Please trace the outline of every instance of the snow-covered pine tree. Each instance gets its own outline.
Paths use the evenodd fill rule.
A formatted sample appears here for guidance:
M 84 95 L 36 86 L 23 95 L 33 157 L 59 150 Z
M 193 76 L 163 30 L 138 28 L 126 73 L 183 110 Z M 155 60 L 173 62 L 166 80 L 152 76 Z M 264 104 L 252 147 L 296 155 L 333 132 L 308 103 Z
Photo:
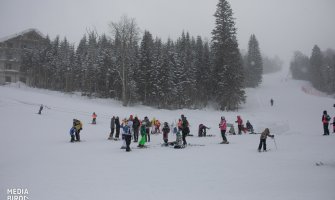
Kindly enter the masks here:
M 104 34 L 103 34 L 99 37 L 98 42 L 98 65 L 99 67 L 97 72 L 98 74 L 98 80 L 97 86 L 98 84 L 97 91 L 99 96 L 104 97 L 110 97 L 110 89 L 112 61 L 111 58 L 112 47 L 111 42 L 106 38 L 108 37 Z
M 294 56 L 291 62 L 290 63 L 290 70 L 292 74 L 292 78 L 298 80 L 309 80 L 308 72 L 309 68 L 309 57 L 305 55 L 301 52 L 300 51 L 296 51 L 295 53 L 294 51 Z
M 323 63 L 323 57 L 320 49 L 316 44 L 313 48 L 311 57 L 310 58 L 310 71 L 309 69 L 310 75 L 310 79 L 314 87 L 319 90 L 322 90 L 322 85 L 323 83 L 321 70 Z
M 201 37 L 199 36 L 198 36 L 196 41 L 195 50 L 195 55 L 194 62 L 195 68 L 194 73 L 195 71 L 196 89 L 196 95 L 194 100 L 197 108 L 201 107 L 200 108 L 205 106 L 207 103 L 210 89 L 211 88 L 207 85 L 210 84 L 210 65 L 209 48 L 208 43 L 203 42 Z
M 186 37 L 184 32 L 183 31 L 181 37 L 177 40 L 176 45 L 176 58 L 175 56 L 176 65 L 174 71 L 174 82 L 176 86 L 176 90 L 177 92 L 176 97 L 176 101 L 175 102 L 178 107 L 179 108 L 183 108 L 187 107 L 186 103 L 188 98 L 187 96 L 186 87 L 188 79 L 187 80 L 186 53 Z
M 214 15 L 216 19 L 215 23 L 215 27 L 212 33 L 212 46 L 211 46 L 213 57 L 213 90 L 214 94 L 213 95 L 221 110 L 235 110 L 238 108 L 239 104 L 245 101 L 245 93 L 243 89 L 243 71 L 241 58 L 236 37 L 236 30 L 233 16 L 233 12 L 227 0 L 219 0 L 216 11 Z
M 248 45 L 248 51 L 246 64 L 245 69 L 245 86 L 254 88 L 258 86 L 262 82 L 263 66 L 262 58 L 258 42 L 255 35 L 253 33 L 250 37 Z
M 75 90 L 81 91 L 81 92 L 85 91 L 84 87 L 85 79 L 84 81 L 85 73 L 86 69 L 87 71 L 87 67 L 84 63 L 86 59 L 87 51 L 87 38 L 85 34 L 80 41 L 77 47 L 75 54 L 75 59 L 73 69 L 74 73 L 72 78 L 74 82 L 74 86 Z
M 152 34 L 148 31 L 144 31 L 144 34 L 140 45 L 139 60 L 139 66 L 137 72 L 137 81 L 138 85 L 140 100 L 144 103 L 142 104 L 149 105 L 150 103 L 149 94 L 150 94 L 152 90 L 151 85 L 152 81 L 151 79 L 151 75 L 153 72 L 153 67 L 152 69 L 153 62 L 153 58 L 154 42 L 152 36 Z

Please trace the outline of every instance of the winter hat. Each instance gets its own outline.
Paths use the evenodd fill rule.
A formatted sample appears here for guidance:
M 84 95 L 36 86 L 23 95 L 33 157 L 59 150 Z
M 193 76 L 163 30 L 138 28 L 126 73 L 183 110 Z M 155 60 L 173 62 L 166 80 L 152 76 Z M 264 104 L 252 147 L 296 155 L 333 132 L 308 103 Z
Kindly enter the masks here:
M 326 115 L 327 113 L 326 109 L 325 111 L 324 109 L 323 114 Z

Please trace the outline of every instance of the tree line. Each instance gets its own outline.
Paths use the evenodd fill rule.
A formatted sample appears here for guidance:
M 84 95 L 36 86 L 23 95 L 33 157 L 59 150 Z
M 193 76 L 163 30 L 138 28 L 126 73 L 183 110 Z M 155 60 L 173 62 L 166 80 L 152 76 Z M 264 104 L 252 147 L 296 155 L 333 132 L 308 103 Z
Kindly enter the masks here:
M 215 27 L 212 32 L 212 38 L 210 42 L 201 38 L 200 36 L 194 37 L 187 32 L 183 32 L 176 40 L 168 39 L 165 43 L 158 37 L 153 37 L 149 30 L 145 30 L 142 37 L 140 37 L 140 30 L 134 19 L 124 16 L 117 22 L 110 22 L 111 36 L 104 34 L 100 35 L 94 31 L 90 31 L 82 37 L 76 49 L 65 37 L 62 41 L 58 36 L 52 41 L 47 37 L 47 46 L 42 49 L 36 49 L 26 52 L 22 59 L 22 66 L 21 71 L 27 74 L 31 86 L 67 92 L 79 91 L 83 95 L 107 98 L 113 98 L 121 101 L 124 106 L 139 103 L 159 108 L 173 109 L 186 108 L 202 108 L 210 103 L 222 110 L 236 110 L 240 104 L 245 102 L 245 97 L 244 87 L 257 87 L 261 82 L 263 70 L 263 64 L 257 39 L 254 34 L 250 38 L 247 56 L 242 56 L 238 47 L 235 24 L 232 10 L 229 3 L 225 0 L 219 0 L 215 14 Z
M 331 49 L 327 49 L 326 51 L 322 52 L 318 45 L 315 45 L 312 50 L 311 56 L 309 57 L 305 55 L 300 51 L 296 51 L 290 64 L 290 68 L 293 78 L 299 80 L 305 80 L 310 81 L 314 88 L 320 91 L 325 92 L 332 95 L 335 91 L 335 50 Z

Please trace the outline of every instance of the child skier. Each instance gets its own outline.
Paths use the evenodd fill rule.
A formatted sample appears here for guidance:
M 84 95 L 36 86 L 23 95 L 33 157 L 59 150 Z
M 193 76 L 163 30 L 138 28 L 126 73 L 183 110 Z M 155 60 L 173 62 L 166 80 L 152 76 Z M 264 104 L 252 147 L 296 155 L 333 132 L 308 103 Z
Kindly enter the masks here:
M 235 131 L 234 126 L 233 124 L 227 123 L 227 127 L 229 127 L 229 131 L 228 131 L 230 135 L 236 135 Z
M 246 125 L 247 130 L 252 134 L 254 134 L 254 131 L 253 127 L 249 121 L 250 120 L 247 120 Z
M 263 145 L 263 151 L 265 152 L 267 151 L 266 146 L 266 142 L 267 136 L 272 137 L 270 138 L 274 138 L 274 135 L 270 135 L 270 132 L 268 128 L 266 128 L 261 134 L 260 139 L 260 143 L 258 149 L 258 150 L 260 153 Z
M 164 122 L 164 125 L 162 129 L 163 135 L 163 139 L 165 147 L 166 146 L 168 146 L 168 135 L 170 131 L 170 128 L 167 122 Z
M 92 124 L 96 124 L 96 120 L 97 116 L 95 112 L 93 112 L 92 116 L 93 120 L 92 118 Z
M 225 136 L 227 125 L 225 118 L 225 117 L 222 116 L 221 119 L 219 126 L 220 130 L 221 130 L 221 134 L 223 141 L 222 140 L 221 144 L 229 144 L 229 142 L 227 140 L 226 136 Z
M 72 142 L 72 144 L 75 140 L 75 134 L 76 130 L 75 127 L 72 127 L 70 130 L 70 134 L 71 138 L 70 142 Z
M 130 147 L 131 141 L 131 130 L 130 130 L 132 126 L 132 122 L 131 120 L 127 121 L 128 120 L 124 119 L 121 126 L 122 130 L 123 130 L 122 135 L 123 141 L 124 139 L 121 149 L 126 149 L 127 152 L 131 151 Z
M 82 129 L 82 125 L 81 121 L 77 120 L 78 119 L 73 119 L 73 126 L 75 129 L 75 140 L 76 142 L 80 142 L 80 132 Z
M 141 139 L 140 139 L 138 147 L 140 148 L 144 148 L 145 147 L 146 139 L 146 133 L 147 135 L 146 130 L 146 123 L 144 120 L 141 125 L 140 132 L 141 135 Z
M 184 146 L 183 143 L 182 137 L 179 130 L 178 130 L 176 134 L 176 139 L 175 143 L 174 148 L 177 149 L 185 148 L 185 144 Z

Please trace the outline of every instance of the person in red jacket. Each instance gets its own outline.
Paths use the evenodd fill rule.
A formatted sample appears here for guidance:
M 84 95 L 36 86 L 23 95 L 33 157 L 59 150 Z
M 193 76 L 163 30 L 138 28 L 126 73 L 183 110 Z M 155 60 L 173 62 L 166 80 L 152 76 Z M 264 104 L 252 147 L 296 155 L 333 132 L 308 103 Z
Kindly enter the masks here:
M 92 124 L 96 124 L 96 120 L 97 116 L 95 112 L 93 112 L 92 116 L 93 120 L 92 118 Z
M 227 127 L 227 126 L 226 122 L 225 117 L 222 116 L 221 119 L 219 126 L 220 130 L 221 130 L 221 134 L 223 141 L 220 143 L 224 144 L 228 144 L 230 142 L 228 142 L 226 137 L 225 135 Z
M 237 116 L 237 121 L 235 121 L 238 125 L 238 134 L 242 134 L 243 126 L 243 121 L 241 117 L 239 116 Z
M 329 127 L 329 122 L 331 119 L 329 115 L 328 115 L 326 110 L 323 111 L 322 120 L 324 130 L 324 134 L 322 135 L 329 135 L 329 130 L 328 125 Z

